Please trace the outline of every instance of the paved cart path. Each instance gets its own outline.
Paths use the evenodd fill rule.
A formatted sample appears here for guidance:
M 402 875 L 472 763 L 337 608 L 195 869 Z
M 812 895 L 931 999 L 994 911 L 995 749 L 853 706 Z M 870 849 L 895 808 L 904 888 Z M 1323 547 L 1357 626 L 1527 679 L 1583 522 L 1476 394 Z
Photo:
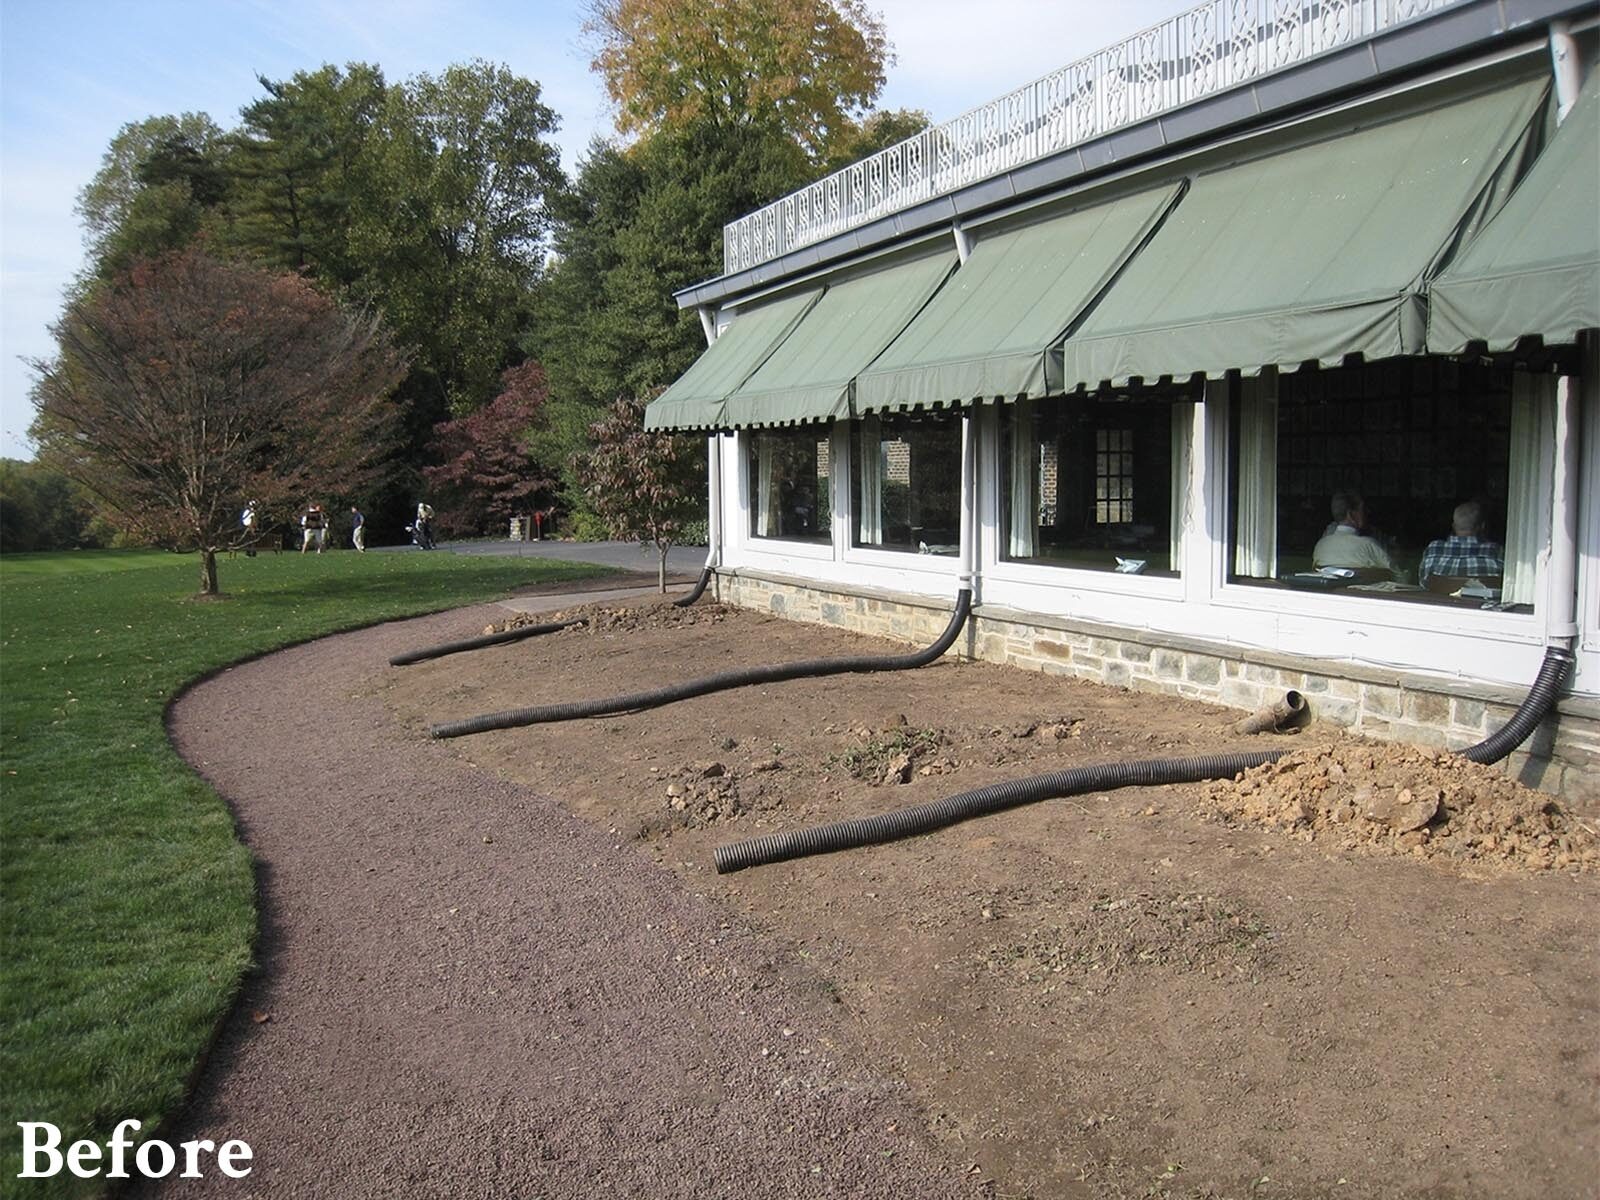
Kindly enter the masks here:
M 390 653 L 477 633 L 497 610 L 475 608 L 309 643 L 224 672 L 187 693 L 170 715 L 173 742 L 231 804 L 258 864 L 262 930 L 256 971 L 169 1140 L 244 1138 L 255 1153 L 248 1179 L 167 1180 L 163 1195 L 591 1197 L 976 1196 L 976 1177 L 923 1143 L 897 1083 L 866 1067 L 825 988 L 777 961 L 754 934 L 639 856 L 626 841 L 570 817 L 552 800 L 476 772 L 416 730 L 396 727 L 377 694 Z

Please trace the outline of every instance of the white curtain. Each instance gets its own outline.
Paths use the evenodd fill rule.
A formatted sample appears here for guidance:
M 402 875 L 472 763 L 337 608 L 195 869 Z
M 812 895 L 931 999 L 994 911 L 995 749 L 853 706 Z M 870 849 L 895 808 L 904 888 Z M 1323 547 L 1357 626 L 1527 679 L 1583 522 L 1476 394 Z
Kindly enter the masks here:
M 1011 410 L 1009 524 L 1009 558 L 1018 559 L 1036 557 L 1038 550 L 1038 496 L 1039 452 L 1034 426 L 1034 401 L 1020 399 Z
M 881 545 L 883 540 L 883 469 L 881 445 L 881 423 L 875 414 L 863 418 L 860 424 L 860 510 L 857 515 L 860 545 Z
M 1251 578 L 1274 578 L 1277 573 L 1277 377 L 1274 371 L 1264 370 L 1259 377 L 1241 381 L 1238 491 L 1234 574 Z
M 1169 554 L 1169 569 L 1180 572 L 1183 541 L 1188 515 L 1191 480 L 1191 438 L 1196 406 L 1194 402 L 1179 402 L 1172 405 L 1171 420 L 1171 484 Z
M 775 447 L 773 438 L 762 433 L 755 434 L 757 449 L 757 479 L 756 536 L 764 537 L 777 536 L 777 525 L 776 500 L 773 485 L 773 463 Z
M 1534 604 L 1538 556 L 1546 537 L 1545 522 L 1548 506 L 1540 484 L 1544 476 L 1543 463 L 1554 442 L 1555 378 L 1518 372 L 1513 375 L 1505 548 L 1505 567 L 1501 598 L 1503 603 Z

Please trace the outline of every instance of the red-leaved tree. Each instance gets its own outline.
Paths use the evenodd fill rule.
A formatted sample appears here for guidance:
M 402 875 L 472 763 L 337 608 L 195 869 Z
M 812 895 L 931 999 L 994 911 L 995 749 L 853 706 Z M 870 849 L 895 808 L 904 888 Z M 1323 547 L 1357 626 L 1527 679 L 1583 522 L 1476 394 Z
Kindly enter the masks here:
M 239 523 L 243 507 L 254 502 L 262 529 L 283 521 L 315 499 L 327 508 L 372 484 L 385 468 L 397 419 L 389 395 L 406 367 L 374 316 L 347 312 L 304 279 L 216 259 L 193 248 L 139 263 L 70 304 L 54 328 L 59 356 L 36 363 L 34 434 L 42 459 L 83 485 L 124 529 L 156 545 L 201 554 L 201 594 L 217 593 L 216 553 L 248 544 L 257 536 Z
M 500 393 L 489 403 L 467 415 L 438 424 L 429 449 L 440 465 L 425 467 L 423 473 L 434 493 L 440 528 L 452 534 L 481 534 L 497 526 L 503 529 L 511 516 L 548 507 L 558 480 L 531 456 L 526 440 L 549 395 L 543 366 L 531 361 L 502 372 Z
M 601 420 L 590 426 L 592 449 L 577 462 L 577 475 L 595 512 L 614 538 L 654 543 L 659 553 L 658 584 L 664 593 L 668 550 L 679 540 L 688 522 L 700 517 L 705 496 L 703 439 L 643 430 L 644 400 L 622 397 L 610 404 Z

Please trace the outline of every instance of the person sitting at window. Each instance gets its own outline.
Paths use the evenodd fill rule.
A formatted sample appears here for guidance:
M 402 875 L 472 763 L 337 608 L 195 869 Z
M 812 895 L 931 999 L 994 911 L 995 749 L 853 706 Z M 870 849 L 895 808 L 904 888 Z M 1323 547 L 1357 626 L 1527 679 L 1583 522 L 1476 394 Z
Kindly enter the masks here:
M 1374 538 L 1363 533 L 1367 518 L 1363 498 L 1353 491 L 1341 491 L 1334 494 L 1331 501 L 1332 526 L 1316 544 L 1313 551 L 1313 562 L 1316 567 L 1338 567 L 1356 570 L 1358 580 L 1376 580 L 1393 578 L 1397 573 L 1387 552 Z
M 1482 511 L 1479 502 L 1470 500 L 1457 505 L 1452 513 L 1452 536 L 1432 540 L 1424 551 L 1419 569 L 1419 583 L 1431 590 L 1454 590 L 1467 579 L 1475 578 L 1487 586 L 1498 586 L 1504 574 L 1504 551 L 1501 544 L 1481 539 Z

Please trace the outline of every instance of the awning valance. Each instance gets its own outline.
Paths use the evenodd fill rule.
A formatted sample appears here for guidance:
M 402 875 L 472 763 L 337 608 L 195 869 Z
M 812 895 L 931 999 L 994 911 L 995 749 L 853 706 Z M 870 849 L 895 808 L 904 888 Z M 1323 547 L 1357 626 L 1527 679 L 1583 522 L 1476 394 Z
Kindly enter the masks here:
M 825 293 L 754 373 L 726 401 L 722 421 L 724 427 L 789 424 L 849 417 L 852 380 L 894 340 L 950 275 L 957 257 L 950 238 L 940 238 L 937 248 L 893 256 L 829 280 Z
M 1431 284 L 1428 350 L 1452 354 L 1479 340 L 1495 351 L 1511 348 L 1522 336 L 1539 335 L 1546 344 L 1571 343 L 1580 329 L 1600 327 L 1600 132 L 1600 76 L 1592 67 L 1588 83 L 1547 147 L 1505 205 L 1453 263 Z
M 813 287 L 787 293 L 739 311 L 735 318 L 690 368 L 645 410 L 645 429 L 708 429 L 722 427 L 725 399 L 753 374 L 791 332 L 822 295 L 822 287 Z
M 1307 361 L 1334 365 L 1349 355 L 1379 358 L 1422 351 L 1424 343 L 1423 283 L 1447 250 L 1495 208 L 1510 188 L 1547 87 L 1542 76 L 1446 99 L 1397 98 L 1379 115 L 1370 108 L 1283 134 L 1277 150 L 1199 174 L 1181 202 L 1062 348 L 1062 381 L 1065 389 L 1241 370 L 1250 375 L 1269 365 L 1292 369 Z
M 1172 184 L 1119 197 L 1052 207 L 977 233 L 974 248 L 964 264 L 872 366 L 856 379 L 855 408 L 858 413 L 901 408 L 934 407 L 1000 397 L 1040 396 L 1052 389 L 1047 366 L 1051 349 L 1172 206 L 1181 185 Z

